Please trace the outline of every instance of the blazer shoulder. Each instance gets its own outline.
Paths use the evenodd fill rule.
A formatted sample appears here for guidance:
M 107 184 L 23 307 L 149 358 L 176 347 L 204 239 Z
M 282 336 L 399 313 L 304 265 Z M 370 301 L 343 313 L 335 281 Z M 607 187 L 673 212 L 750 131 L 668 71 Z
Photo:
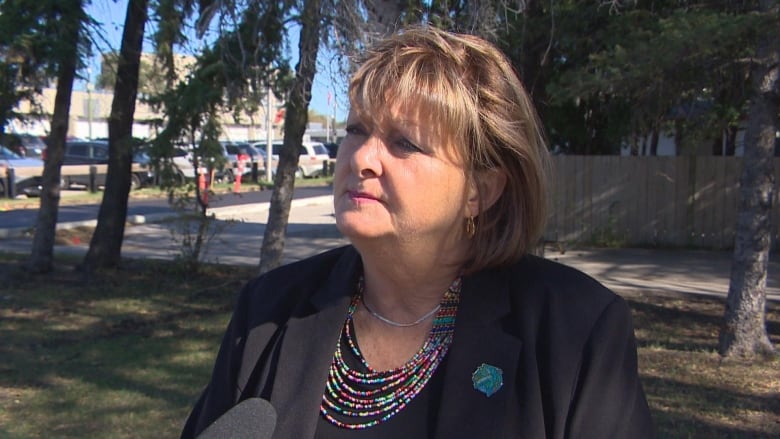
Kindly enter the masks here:
M 305 259 L 278 267 L 251 280 L 246 284 L 239 294 L 238 304 L 239 308 L 250 309 L 258 316 L 293 310 L 308 305 L 314 296 L 321 295 L 326 301 L 333 292 L 334 285 L 344 286 L 354 275 L 356 266 L 359 262 L 359 256 L 352 246 L 343 246 Z
M 525 309 L 536 309 L 543 308 L 564 315 L 597 317 L 614 302 L 625 302 L 622 298 L 591 276 L 575 268 L 547 259 L 528 255 L 513 265 L 504 270 L 507 278 L 509 294 L 514 303 L 521 303 Z
M 270 271 L 255 278 L 253 282 L 260 283 L 285 284 L 307 283 L 313 280 L 318 280 L 328 276 L 343 258 L 357 255 L 356 251 L 350 246 L 342 246 L 307 258 L 278 267 Z
M 609 289 L 591 276 L 576 268 L 551 260 L 531 255 L 527 255 L 508 269 L 514 279 L 535 284 L 545 285 L 563 291 L 574 289 L 580 290 L 584 289 L 593 290 L 595 294 L 612 294 Z

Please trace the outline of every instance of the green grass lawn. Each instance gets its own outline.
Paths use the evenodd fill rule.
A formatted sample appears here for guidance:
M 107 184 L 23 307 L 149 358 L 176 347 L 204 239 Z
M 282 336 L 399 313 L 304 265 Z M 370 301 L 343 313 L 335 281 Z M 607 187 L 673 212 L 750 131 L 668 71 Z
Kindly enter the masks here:
M 200 274 L 186 275 L 172 262 L 125 261 L 123 269 L 86 278 L 71 269 L 75 261 L 59 259 L 55 273 L 32 278 L 20 271 L 21 256 L 0 255 L 0 438 L 56 437 L 61 438 L 142 438 L 177 437 L 191 407 L 207 379 L 239 287 L 255 274 L 255 267 L 205 266 Z M 721 300 L 625 292 L 634 312 L 640 349 L 640 370 L 661 438 L 777 438 L 780 434 L 780 361 L 773 359 L 753 361 L 722 360 L 715 352 L 723 304 Z M 769 305 L 768 329 L 775 344 L 780 343 L 780 304 Z
M 96 204 L 102 202 L 103 190 L 92 193 L 86 189 L 75 189 L 63 192 L 60 201 L 60 205 L 86 204 Z M 35 197 L 21 197 L 14 199 L 5 198 L 0 196 L 0 212 L 7 210 L 35 208 L 40 207 L 40 200 Z M 137 199 L 148 198 L 167 198 L 169 193 L 154 186 L 131 191 L 128 197 Z M 296 180 L 295 187 L 329 186 L 333 177 L 328 177 L 302 178 Z M 273 184 L 260 179 L 257 183 L 246 180 L 241 184 L 240 193 L 269 189 L 273 189 Z M 223 194 L 232 193 L 234 188 L 233 183 L 216 183 L 210 188 L 214 194 Z M 195 195 L 192 183 L 177 189 L 182 192 L 189 190 L 191 195 Z
M 127 263 L 123 269 L 108 275 L 96 275 L 88 282 L 66 265 L 49 275 L 30 279 L 17 272 L 15 258 L 1 263 L 0 312 L 0 358 L 0 437 L 119 438 L 145 438 L 176 437 L 196 396 L 207 381 L 220 339 L 228 320 L 233 298 L 243 282 L 252 275 L 253 268 L 205 267 L 199 275 L 187 277 L 178 272 L 176 266 L 165 263 L 136 261 Z

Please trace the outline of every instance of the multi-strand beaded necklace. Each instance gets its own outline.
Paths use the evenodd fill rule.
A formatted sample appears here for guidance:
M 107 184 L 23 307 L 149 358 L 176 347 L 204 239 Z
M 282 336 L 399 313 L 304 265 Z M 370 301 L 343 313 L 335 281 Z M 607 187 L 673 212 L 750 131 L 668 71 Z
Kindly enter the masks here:
M 346 363 L 341 350 L 342 341 L 339 339 L 330 369 L 325 391 L 322 399 L 320 411 L 324 418 L 336 426 L 349 429 L 364 429 L 386 421 L 405 408 L 414 397 L 422 390 L 446 355 L 452 342 L 462 278 L 458 277 L 447 290 L 433 322 L 433 326 L 423 346 L 407 363 L 395 369 L 384 371 L 374 371 L 362 356 L 350 331 L 354 311 L 362 299 L 363 285 L 362 278 L 359 284 L 358 293 L 353 297 L 343 329 L 342 335 L 355 357 L 360 359 L 367 372 L 354 369 Z

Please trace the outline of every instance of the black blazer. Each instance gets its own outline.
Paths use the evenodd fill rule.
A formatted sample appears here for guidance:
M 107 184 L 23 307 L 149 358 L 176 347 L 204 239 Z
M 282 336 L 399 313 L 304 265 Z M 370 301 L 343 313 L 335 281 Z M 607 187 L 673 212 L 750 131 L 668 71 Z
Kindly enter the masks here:
M 588 276 L 572 268 L 529 255 L 511 267 L 484 271 L 464 277 L 454 339 L 448 354 L 443 393 L 436 429 L 436 438 L 648 438 L 654 435 L 651 417 L 638 376 L 636 350 L 630 311 L 625 301 Z M 274 270 L 248 283 L 241 292 L 214 366 L 212 378 L 187 421 L 181 438 L 193 437 L 242 399 L 258 396 L 270 401 L 278 413 L 274 438 L 313 438 L 317 426 L 319 407 L 330 365 L 357 279 L 362 271 L 360 256 L 352 246 L 346 246 Z M 473 389 L 471 374 L 483 362 L 502 369 L 504 385 L 491 397 Z

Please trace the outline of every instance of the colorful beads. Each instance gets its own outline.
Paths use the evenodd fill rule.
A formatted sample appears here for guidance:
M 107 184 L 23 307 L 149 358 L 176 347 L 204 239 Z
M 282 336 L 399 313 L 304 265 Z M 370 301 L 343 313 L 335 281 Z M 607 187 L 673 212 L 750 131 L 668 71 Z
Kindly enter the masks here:
M 452 342 L 462 278 L 458 277 L 445 293 L 429 334 L 421 349 L 406 363 L 398 368 L 386 371 L 374 371 L 362 356 L 352 336 L 352 317 L 357 306 L 362 298 L 363 288 L 363 279 L 359 281 L 358 292 L 352 299 L 344 325 L 342 335 L 351 351 L 361 362 L 368 372 L 353 369 L 345 361 L 342 352 L 342 340 L 338 342 L 323 395 L 320 411 L 323 417 L 338 427 L 349 429 L 365 429 L 386 421 L 405 408 L 416 395 L 422 390 L 446 355 Z

